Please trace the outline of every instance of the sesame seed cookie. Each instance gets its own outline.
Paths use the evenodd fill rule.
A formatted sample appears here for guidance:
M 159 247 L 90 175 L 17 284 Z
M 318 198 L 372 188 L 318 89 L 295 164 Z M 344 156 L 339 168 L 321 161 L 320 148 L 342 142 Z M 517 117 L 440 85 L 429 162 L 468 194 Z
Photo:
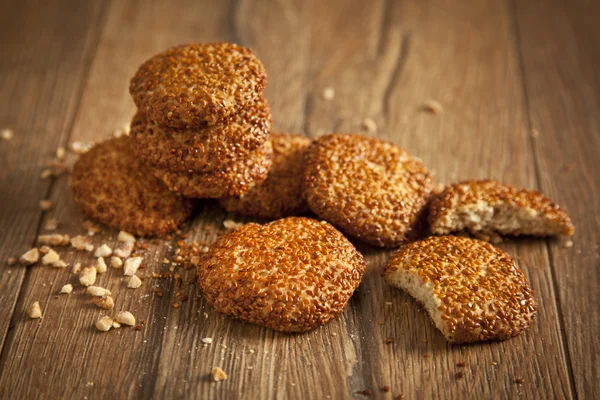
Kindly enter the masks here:
M 232 159 L 217 168 L 207 172 L 176 172 L 161 168 L 153 168 L 154 175 L 163 181 L 170 190 L 183 196 L 194 198 L 219 198 L 229 196 L 238 196 L 247 192 L 256 185 L 262 183 L 267 177 L 272 164 L 273 153 L 272 142 L 268 140 L 260 147 L 250 152 L 244 157 L 240 159 Z
M 164 126 L 175 128 L 197 127 L 224 121 L 245 106 L 254 102 L 262 95 L 267 79 L 264 67 L 251 50 L 235 44 L 224 43 L 190 44 L 176 46 L 154 56 L 142 64 L 131 81 L 130 92 L 137 107 L 151 119 Z
M 96 144 L 92 149 L 81 155 L 75 164 L 70 179 L 71 188 L 76 202 L 85 214 L 109 226 L 142 236 L 163 235 L 173 231 L 190 216 L 193 210 L 193 201 L 184 199 L 169 191 L 165 185 L 157 179 L 143 162 L 134 155 L 132 139 L 126 135 Z
M 288 332 L 303 332 L 319 327 L 342 313 L 354 291 L 358 287 L 366 268 L 363 257 L 343 235 L 327 222 L 299 217 L 290 217 L 262 225 L 251 223 L 242 226 L 218 238 L 205 255 L 204 262 L 198 266 L 198 282 L 207 300 L 218 312 L 279 331 Z
M 310 139 L 302 135 L 282 133 L 271 134 L 274 155 L 272 167 L 266 180 L 246 193 L 239 197 L 228 197 L 220 199 L 219 203 L 229 212 L 235 212 L 246 215 L 265 218 L 281 218 L 287 216 L 306 214 L 308 208 L 301 191 L 302 182 L 299 178 L 302 174 L 304 167 L 304 157 L 306 150 L 311 143 Z
M 510 256 L 501 250 L 486 242 L 470 238 L 451 236 L 434 236 L 423 240 L 404 245 L 391 258 L 384 272 L 384 278 L 388 284 L 405 291 L 425 307 L 435 325 L 450 343 L 461 343 L 490 340 L 503 340 L 517 335 L 526 329 L 534 319 L 537 309 L 537 305 L 530 287 L 524 275 Z
M 507 235 L 534 235 L 538 236 L 561 235 L 573 235 L 574 229 L 570 219 L 564 210 L 547 197 L 537 191 L 517 187 L 490 180 L 480 180 L 478 181 L 467 181 L 447 186 L 441 193 L 433 197 L 430 204 L 429 218 L 430 230 L 436 234 L 445 234 L 456 231 L 466 230 L 473 234 L 484 233 L 495 233 Z
M 320 217 L 327 220 L 347 233 L 373 245 L 385 247 L 394 247 L 412 236 L 422 211 L 433 188 L 433 179 L 422 163 L 402 149 L 388 142 L 374 138 L 352 134 L 329 134 L 316 139 L 308 150 L 303 186 L 303 193 L 311 210 Z
M 227 123 L 218 124 L 207 127 L 198 127 L 182 129 L 165 128 L 150 119 L 143 113 L 138 111 L 134 117 L 131 126 L 131 135 L 134 139 L 137 152 L 148 164 L 160 168 L 181 172 L 190 170 L 197 171 L 209 171 L 235 157 L 255 149 L 264 143 L 269 137 L 271 118 L 270 108 L 266 100 L 262 99 L 246 107 L 229 119 Z

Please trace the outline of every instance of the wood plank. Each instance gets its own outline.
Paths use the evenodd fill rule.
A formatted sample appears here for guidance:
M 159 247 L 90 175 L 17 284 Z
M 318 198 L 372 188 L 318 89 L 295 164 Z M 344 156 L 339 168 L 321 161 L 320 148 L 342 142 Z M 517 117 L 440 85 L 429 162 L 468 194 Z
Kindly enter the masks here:
M 600 196 L 600 162 L 597 155 L 600 144 L 600 29 L 597 22 L 600 11 L 600 3 L 585 1 L 554 1 L 550 2 L 515 2 L 515 15 L 523 67 L 525 89 L 527 94 L 530 126 L 539 132 L 539 136 L 532 139 L 542 189 L 568 211 L 576 226 L 573 248 L 566 248 L 558 241 L 548 241 L 560 313 L 577 395 L 582 398 L 594 398 L 600 389 L 600 367 L 598 361 L 598 350 L 600 343 L 597 333 L 600 328 L 599 315 L 600 294 L 598 290 L 600 275 Z
M 0 24 L 3 33 L 0 39 L 0 52 L 3 56 L 0 64 L 0 129 L 12 129 L 15 135 L 13 140 L 0 142 L 0 185 L 2 189 L 0 209 L 0 315 L 0 352 L 3 347 L 20 289 L 27 270 L 20 265 L 6 266 L 6 260 L 10 257 L 18 257 L 31 247 L 34 241 L 42 213 L 38 205 L 40 200 L 45 198 L 52 183 L 52 179 L 41 180 L 39 176 L 46 163 L 52 159 L 57 148 L 64 146 L 78 106 L 79 94 L 93 56 L 101 22 L 104 3 L 99 1 L 76 4 L 68 1 L 55 0 L 42 3 L 35 1 L 12 1 L 3 3 Z
M 39 266 L 31 269 L 20 296 L 15 317 L 15 328 L 9 336 L 0 364 L 0 398 L 11 397 L 27 398 L 38 397 L 41 387 L 48 396 L 63 398 L 149 397 L 154 391 L 161 342 L 169 303 L 153 296 L 151 279 L 144 280 L 144 285 L 137 290 L 127 289 L 122 270 L 111 270 L 98 278 L 97 283 L 112 290 L 116 303 L 115 310 L 130 310 L 138 319 L 147 321 L 143 330 L 125 329 L 104 333 L 97 331 L 93 325 L 102 315 L 111 314 L 92 305 L 77 282 L 77 277 L 69 272 Z M 199 6 L 195 1 L 151 2 L 139 1 L 118 2 L 111 3 L 92 67 L 83 94 L 70 139 L 85 142 L 102 140 L 131 119 L 135 107 L 128 93 L 129 80 L 141 62 L 155 53 L 175 44 L 194 41 L 204 42 L 231 38 L 229 28 L 229 4 L 216 0 Z M 84 219 L 73 201 L 67 182 L 64 178 L 53 189 L 50 196 L 57 206 L 48 216 L 60 220 L 59 232 L 74 235 L 84 233 L 81 225 Z M 80 262 L 89 266 L 94 260 L 91 255 L 57 248 L 69 263 Z M 34 300 L 41 303 L 45 318 L 39 321 L 28 320 L 24 310 Z M 107 229 L 93 238 L 96 244 L 107 243 L 114 248 L 116 241 L 116 231 Z M 160 243 L 150 245 L 152 250 L 146 260 L 149 266 L 159 265 L 164 246 Z M 56 295 L 64 283 L 73 283 L 76 289 L 72 295 Z M 70 6 L 64 5 L 55 12 L 64 12 Z

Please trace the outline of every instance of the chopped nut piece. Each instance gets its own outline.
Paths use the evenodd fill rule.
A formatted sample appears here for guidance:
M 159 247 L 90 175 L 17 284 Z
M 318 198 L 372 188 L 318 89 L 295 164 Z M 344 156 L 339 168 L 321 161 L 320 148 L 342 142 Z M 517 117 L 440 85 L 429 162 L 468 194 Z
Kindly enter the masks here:
M 90 252 L 94 250 L 94 246 L 91 240 L 87 237 L 80 235 L 77 236 L 72 238 L 70 242 L 73 247 L 78 250 L 84 250 Z
M 82 223 L 82 227 L 88 231 L 88 236 L 93 236 L 97 233 L 101 232 L 101 228 L 93 222 L 89 220 L 87 220 Z
M 124 265 L 124 275 L 127 276 L 132 276 L 136 273 L 142 262 L 142 257 L 133 257 L 128 259 L 127 259 Z
M 201 340 L 203 344 L 207 344 L 205 345 L 211 344 L 213 343 L 213 339 L 211 338 L 204 338 Z
M 113 321 L 112 326 L 114 328 L 120 328 L 121 326 L 121 324 L 115 321 Z
M 110 290 L 97 286 L 91 286 L 87 287 L 86 292 L 87 294 L 96 297 L 101 297 L 106 296 L 111 294 Z
M 15 265 L 17 261 L 15 257 L 10 257 L 7 259 L 7 263 L 10 267 L 11 266 Z
M 565 242 L 564 246 L 565 248 L 569 248 L 573 247 L 573 241 L 571 240 L 569 240 Z
M 442 114 L 444 110 L 442 104 L 435 100 L 427 100 L 424 104 L 423 108 L 427 111 L 433 114 L 437 115 Z
M 69 294 L 72 292 L 73 288 L 72 284 L 67 284 L 63 285 L 59 293 L 60 294 Z
M 3 129 L 0 134 L 1 138 L 6 141 L 12 140 L 14 137 L 14 132 L 10 129 Z
M 324 100 L 332 100 L 335 96 L 335 89 L 331 87 L 328 87 L 324 89 L 322 95 Z
M 98 330 L 106 332 L 107 331 L 111 329 L 113 322 L 112 317 L 111 319 L 109 316 L 105 316 L 98 320 L 95 325 Z
M 99 307 L 103 308 L 104 309 L 110 309 L 114 308 L 114 301 L 112 297 L 110 296 L 107 296 L 103 297 L 94 297 L 92 300 L 93 303 Z
M 65 268 L 69 265 L 64 261 L 62 260 L 58 260 L 57 262 L 53 264 L 54 267 L 59 268 Z
M 31 305 L 27 308 L 27 313 L 29 317 L 33 319 L 37 319 L 42 317 L 42 313 L 39 302 L 36 301 Z
M 220 381 L 227 380 L 228 377 L 226 373 L 219 367 L 214 367 L 212 371 L 212 376 L 214 381 L 218 382 Z
M 65 148 L 63 147 L 58 147 L 56 151 L 56 157 L 58 160 L 62 160 L 64 158 L 65 154 Z
M 81 154 L 85 153 L 90 150 L 92 146 L 93 148 L 93 143 L 85 143 L 77 141 L 71 143 L 70 148 L 71 151 L 77 154 Z
M 53 176 L 53 172 L 51 169 L 47 169 L 47 168 L 43 170 L 42 170 L 40 174 L 40 178 L 42 179 L 46 179 L 52 176 Z
M 58 225 L 58 220 L 54 218 L 51 218 L 46 221 L 44 229 L 48 231 L 53 231 L 57 229 Z M 67 235 L 63 235 L 63 237 L 65 236 L 69 236 Z
M 40 208 L 44 211 L 46 211 L 52 208 L 53 206 L 53 202 L 49 200 L 40 200 L 39 204 Z
M 107 257 L 111 255 L 112 254 L 112 250 L 108 245 L 104 244 L 101 245 L 101 246 L 97 248 L 94 254 L 95 257 Z
M 121 230 L 118 235 L 117 239 L 121 242 L 127 242 L 125 243 L 131 242 L 135 242 L 136 240 L 136 238 L 131 234 L 125 231 L 123 231 Z
M 94 266 L 97 272 L 100 273 L 105 273 L 107 270 L 107 266 L 105 261 L 103 257 L 98 257 L 97 260 L 96 264 Z
M 54 250 L 50 249 L 49 250 L 43 257 L 42 260 L 42 264 L 45 265 L 54 265 L 60 260 L 60 256 Z
M 50 247 L 43 245 L 45 246 L 41 246 L 39 250 L 41 254 L 47 254 L 51 249 Z
M 373 119 L 369 118 L 366 118 L 363 122 L 363 127 L 370 133 L 374 133 L 378 131 L 378 127 L 376 123 Z
M 43 244 L 49 245 L 62 246 L 67 246 L 70 242 L 70 236 L 67 234 L 63 235 L 59 234 L 47 234 L 38 236 L 38 241 Z
M 122 324 L 131 326 L 135 326 L 135 318 L 130 312 L 126 311 L 121 311 L 117 314 L 116 319 L 116 321 Z
M 226 229 L 235 229 L 239 227 L 244 225 L 244 223 L 237 222 L 230 219 L 226 219 L 228 220 L 224 220 L 223 225 Z
M 31 265 L 35 263 L 39 260 L 39 252 L 37 248 L 32 248 L 21 256 L 20 259 L 21 263 L 25 265 Z
M 76 262 L 73 267 L 71 272 L 74 274 L 76 274 L 80 273 L 81 269 L 81 264 L 80 262 Z
M 111 259 L 110 263 L 112 268 L 122 268 L 123 266 L 123 262 L 121 258 L 114 256 L 112 256 Z
M 121 258 L 128 258 L 131 254 L 133 250 L 134 244 L 134 242 L 126 242 L 114 250 L 113 254 Z
M 95 283 L 97 271 L 96 271 L 95 267 L 91 266 L 92 267 L 87 267 L 82 270 L 79 277 L 79 282 L 84 286 L 90 286 L 94 284 Z
M 135 289 L 139 288 L 142 284 L 142 282 L 140 278 L 136 275 L 132 275 L 127 285 L 128 288 L 131 288 Z

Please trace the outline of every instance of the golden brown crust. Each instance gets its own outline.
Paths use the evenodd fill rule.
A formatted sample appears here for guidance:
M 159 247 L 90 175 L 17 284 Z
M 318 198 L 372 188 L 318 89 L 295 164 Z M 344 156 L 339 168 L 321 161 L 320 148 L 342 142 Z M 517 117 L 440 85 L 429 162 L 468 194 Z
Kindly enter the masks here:
M 219 312 L 259 325 L 286 332 L 300 332 L 317 328 L 343 312 L 350 298 L 362 279 L 366 266 L 362 256 L 346 238 L 330 224 L 306 218 L 290 217 L 262 225 L 253 223 L 247 224 L 219 238 L 210 248 L 198 269 L 198 282 L 208 302 Z
M 193 210 L 193 201 L 184 199 L 169 191 L 133 153 L 133 146 L 131 138 L 124 136 L 99 143 L 86 153 L 82 154 L 74 166 L 70 181 L 75 200 L 85 214 L 111 227 L 124 230 L 141 236 L 164 235 L 173 231 L 190 216 Z
M 142 64 L 131 81 L 130 92 L 138 108 L 152 119 L 162 125 L 175 128 L 199 127 L 223 121 L 246 105 L 254 102 L 262 95 L 266 82 L 266 73 L 262 64 L 256 57 L 251 50 L 235 44 L 222 42 L 223 43 L 189 44 L 176 46 L 154 56 Z
M 432 198 L 429 209 L 429 224 L 432 232 L 438 234 L 445 234 L 455 231 L 465 229 L 472 233 L 485 232 L 492 232 L 515 235 L 573 235 L 574 227 L 565 211 L 550 199 L 538 191 L 518 187 L 489 180 L 470 180 L 447 186 L 443 191 Z M 464 218 L 470 214 L 475 216 L 470 220 Z
M 273 153 L 272 142 L 268 140 L 260 147 L 250 152 L 242 159 L 233 158 L 219 167 L 207 172 L 174 172 L 166 169 L 158 168 L 153 169 L 154 175 L 163 181 L 170 190 L 183 196 L 193 198 L 219 198 L 227 196 L 238 196 L 249 191 L 253 187 L 263 182 L 267 177 L 272 164 Z
M 303 192 L 311 210 L 349 234 L 377 246 L 393 247 L 405 241 L 415 226 L 433 187 L 433 179 L 422 163 L 402 149 L 388 142 L 364 136 L 349 134 L 329 134 L 316 139 L 307 152 L 307 164 L 304 175 Z
M 184 172 L 190 170 L 200 172 L 210 171 L 236 157 L 240 157 L 262 145 L 269 137 L 271 118 L 270 108 L 266 100 L 260 100 L 247 106 L 241 111 L 230 118 L 227 122 L 203 128 L 192 128 L 184 129 L 164 128 L 141 112 L 136 113 L 131 124 L 131 135 L 134 139 L 137 153 L 149 164 L 155 167 L 167 169 L 174 172 Z
M 535 317 L 537 306 L 533 293 L 523 273 L 509 255 L 488 243 L 470 238 L 451 236 L 434 236 L 423 240 L 404 245 L 392 256 L 383 274 L 387 282 L 408 292 L 427 307 L 432 320 L 451 343 L 459 343 L 489 340 L 502 340 L 519 334 L 529 326 Z
M 306 150 L 311 143 L 310 139 L 302 135 L 279 133 L 270 135 L 274 153 L 273 164 L 266 180 L 261 184 L 256 186 L 240 197 L 228 197 L 220 199 L 219 203 L 229 212 L 235 212 L 246 215 L 265 218 L 279 218 L 296 215 L 301 215 L 308 212 L 308 207 L 302 195 L 302 182 L 301 178 L 304 167 L 304 158 Z

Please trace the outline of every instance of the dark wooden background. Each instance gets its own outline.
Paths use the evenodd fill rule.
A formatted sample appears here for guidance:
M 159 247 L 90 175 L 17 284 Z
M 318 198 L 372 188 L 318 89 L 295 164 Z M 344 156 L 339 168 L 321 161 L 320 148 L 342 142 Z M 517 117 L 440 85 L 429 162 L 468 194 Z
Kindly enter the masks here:
M 9 0 L 0 6 L 0 129 L 11 128 L 15 139 L 0 143 L 0 398 L 292 398 L 365 398 L 357 392 L 370 388 L 374 398 L 391 398 L 403 393 L 406 398 L 595 398 L 600 390 L 599 344 L 600 96 L 600 7 L 596 0 L 366 1 L 228 1 L 127 1 Z M 173 281 L 146 280 L 140 290 L 125 289 L 120 271 L 110 270 L 98 282 L 114 291 L 117 310 L 128 309 L 146 323 L 142 330 L 122 329 L 100 334 L 92 325 L 104 313 L 87 301 L 80 288 L 68 296 L 55 296 L 63 284 L 77 281 L 68 271 L 39 266 L 8 266 L 4 261 L 31 248 L 48 217 L 60 220 L 59 232 L 79 234 L 83 218 L 73 202 L 65 176 L 43 180 L 38 177 L 58 147 L 77 141 L 99 141 L 129 121 L 135 109 L 128 93 L 128 81 L 140 63 L 157 52 L 177 43 L 228 40 L 254 48 L 269 72 L 267 96 L 272 104 L 276 131 L 303 132 L 312 137 L 331 131 L 364 131 L 363 121 L 370 117 L 378 124 L 377 136 L 388 139 L 421 157 L 442 183 L 471 178 L 491 178 L 542 190 L 569 211 L 577 230 L 570 249 L 556 240 L 507 241 L 500 246 L 517 258 L 535 290 L 540 304 L 538 319 L 525 334 L 505 342 L 450 347 L 430 323 L 426 314 L 406 294 L 388 287 L 379 276 L 390 253 L 359 244 L 369 263 L 367 275 L 343 316 L 316 331 L 301 335 L 286 335 L 228 319 L 212 311 L 193 286 L 184 288 L 190 299 L 177 308 Z M 206 202 L 188 230 L 192 239 L 213 241 L 227 217 L 213 202 Z M 162 270 L 159 261 L 173 253 L 162 241 L 150 242 L 147 272 Z M 422 103 L 432 98 L 444 105 L 444 113 L 436 116 L 421 111 Z M 35 300 L 41 303 L 45 318 L 29 321 L 24 309 Z M 227 382 L 213 383 L 208 377 L 213 366 L 221 366 L 229 375 Z M 98 243 L 116 244 L 116 231 L 106 229 L 93 239 Z M 61 251 L 66 261 L 92 262 L 89 255 Z M 37 202 L 48 197 L 56 203 L 53 209 L 42 214 Z M 335 88 L 336 98 L 326 102 L 321 95 L 326 86 Z M 215 343 L 202 348 L 202 337 L 212 337 Z M 164 297 L 157 296 L 154 287 L 163 289 Z M 389 394 L 379 390 L 389 384 Z

